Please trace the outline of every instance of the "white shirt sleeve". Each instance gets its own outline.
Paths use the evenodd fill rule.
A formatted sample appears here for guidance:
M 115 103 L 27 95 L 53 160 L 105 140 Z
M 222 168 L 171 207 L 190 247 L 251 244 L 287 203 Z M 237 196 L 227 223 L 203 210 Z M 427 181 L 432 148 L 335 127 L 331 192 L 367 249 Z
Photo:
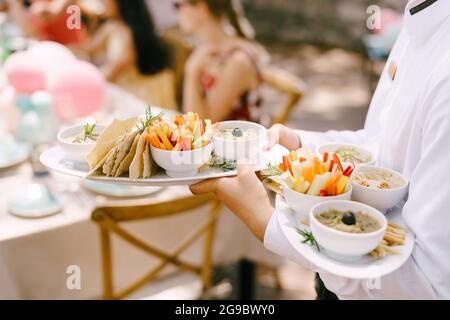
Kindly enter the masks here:
M 449 213 L 450 203 L 450 132 L 449 128 L 450 110 L 450 79 L 435 86 L 435 90 L 430 91 L 424 105 L 428 108 L 419 116 L 424 118 L 421 135 L 418 140 L 413 142 L 421 145 L 420 158 L 411 175 L 409 190 L 409 197 L 403 208 L 402 216 L 409 229 L 416 234 L 415 248 L 411 257 L 400 269 L 386 276 L 381 278 L 378 285 L 371 286 L 365 281 L 347 279 L 317 270 L 311 265 L 291 247 L 281 231 L 276 218 L 272 217 L 265 234 L 264 243 L 267 249 L 271 250 L 319 273 L 327 288 L 343 299 L 415 299 L 450 298 L 450 257 L 448 253 L 450 246 L 450 217 Z M 306 139 L 307 143 L 318 143 L 332 136 L 325 134 L 320 134 L 308 133 Z M 363 131 L 348 136 L 352 139 L 356 139 L 364 135 Z M 332 135 L 341 139 L 342 135 Z
M 299 135 L 302 147 L 308 148 L 312 150 L 317 146 L 323 143 L 331 142 L 350 143 L 350 144 L 363 145 L 366 141 L 366 133 L 365 128 L 357 131 L 350 131 L 346 130 L 342 131 L 331 130 L 326 132 L 316 132 L 300 130 L 296 130 L 297 134 Z

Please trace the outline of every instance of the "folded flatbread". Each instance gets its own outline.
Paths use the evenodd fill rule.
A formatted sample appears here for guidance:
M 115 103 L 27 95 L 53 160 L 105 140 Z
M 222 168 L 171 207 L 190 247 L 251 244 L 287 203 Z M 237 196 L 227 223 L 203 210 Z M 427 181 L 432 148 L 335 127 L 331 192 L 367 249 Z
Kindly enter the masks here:
M 131 131 L 136 124 L 138 119 L 137 117 L 133 117 L 125 120 L 118 120 L 116 119 L 100 134 L 94 147 L 89 153 L 86 158 L 92 171 L 96 171 L 92 169 L 98 169 L 104 164 L 98 165 L 102 162 L 106 162 L 106 158 L 111 151 L 117 144 L 121 136 Z
M 119 165 L 114 175 L 115 177 L 119 177 L 121 175 L 125 172 L 129 171 L 130 166 L 133 159 L 136 153 L 137 147 L 138 142 L 141 134 L 137 134 L 134 139 L 133 143 L 128 153 L 121 163 Z
M 143 156 L 143 178 L 147 178 L 151 176 L 155 170 L 155 166 L 151 155 L 151 150 L 150 145 L 147 141 L 146 143 Z
M 119 148 L 123 141 L 124 141 L 126 137 L 124 134 L 119 140 L 115 146 L 113 147 L 112 152 L 110 152 L 103 165 L 102 169 L 103 173 L 107 176 L 111 176 L 114 166 L 117 157 L 119 152 Z
M 145 147 L 147 143 L 147 135 L 145 132 L 141 134 L 137 145 L 137 149 L 134 157 L 131 163 L 129 170 L 129 178 L 132 179 L 137 179 L 141 177 L 143 177 L 144 163 L 143 155 Z
M 118 152 L 114 161 L 114 165 L 110 174 L 112 176 L 117 177 L 117 172 L 119 167 L 128 155 L 131 149 L 135 139 L 138 134 L 138 131 L 133 131 L 131 132 L 126 134 L 124 139 L 118 146 Z

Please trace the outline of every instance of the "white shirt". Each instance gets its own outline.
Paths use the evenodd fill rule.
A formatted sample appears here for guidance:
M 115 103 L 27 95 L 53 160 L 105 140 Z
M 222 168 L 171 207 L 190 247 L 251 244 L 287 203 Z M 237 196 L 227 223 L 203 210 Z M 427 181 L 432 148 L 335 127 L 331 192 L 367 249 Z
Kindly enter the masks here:
M 299 131 L 303 146 L 312 148 L 319 143 L 330 141 L 356 143 L 370 148 L 377 154 L 377 165 L 394 169 L 400 172 L 410 180 L 409 196 L 402 209 L 402 217 L 406 225 L 416 236 L 415 246 L 411 257 L 400 269 L 380 279 L 381 289 L 367 289 L 367 281 L 353 280 L 336 276 L 317 269 L 309 263 L 290 246 L 283 234 L 274 215 L 270 221 L 265 234 L 264 245 L 269 249 L 319 273 L 327 288 L 343 299 L 450 299 L 450 135 L 449 124 L 450 102 L 450 0 L 439 0 L 427 8 L 412 16 L 408 10 L 423 1 L 413 1 L 408 2 L 405 12 L 403 29 L 388 60 L 370 106 L 364 129 L 357 131 L 331 131 L 323 133 Z M 393 81 L 388 70 L 392 62 L 398 65 L 397 73 Z

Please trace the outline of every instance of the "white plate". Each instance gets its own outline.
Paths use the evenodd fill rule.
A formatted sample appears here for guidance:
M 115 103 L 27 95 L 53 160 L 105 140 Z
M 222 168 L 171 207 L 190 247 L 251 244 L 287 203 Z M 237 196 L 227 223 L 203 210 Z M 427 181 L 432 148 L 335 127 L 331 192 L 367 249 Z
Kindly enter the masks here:
M 412 252 L 414 244 L 414 235 L 408 231 L 404 245 L 397 247 L 401 254 L 393 255 L 389 255 L 382 258 L 377 258 L 366 255 L 356 262 L 341 262 L 333 259 L 318 251 L 309 245 L 302 243 L 302 236 L 297 233 L 296 227 L 309 230 L 309 228 L 294 219 L 294 214 L 285 201 L 280 195 L 277 195 L 276 202 L 276 209 L 277 218 L 283 233 L 296 251 L 311 263 L 317 267 L 330 273 L 347 278 L 354 279 L 370 279 L 384 276 L 396 270 L 402 266 L 410 256 Z M 389 221 L 393 221 L 404 226 L 399 212 L 395 213 L 390 213 L 387 217 Z
M 27 188 L 23 188 L 18 191 L 15 196 L 8 200 L 8 211 L 9 213 L 18 217 L 32 219 L 47 217 L 63 211 L 63 204 L 59 199 L 48 193 L 48 190 L 45 186 L 36 184 L 30 184 Z
M 17 142 L 10 136 L 0 137 L 0 169 L 5 169 L 19 164 L 24 161 L 29 157 L 30 151 L 29 147 L 25 144 Z
M 163 189 L 163 187 L 158 186 L 138 187 L 122 185 L 107 183 L 87 179 L 83 181 L 82 186 L 88 190 L 96 193 L 110 197 L 137 197 L 149 195 L 157 192 Z
M 171 186 L 190 185 L 206 179 L 230 176 L 236 175 L 236 170 L 225 172 L 219 169 L 212 168 L 208 168 L 194 176 L 190 177 L 173 178 L 169 177 L 163 172 L 157 174 L 149 178 L 132 180 L 127 177 L 121 177 L 115 178 L 111 177 L 107 177 L 98 172 L 88 177 L 87 176 L 89 170 L 87 168 L 79 167 L 72 162 L 64 159 L 63 154 L 60 148 L 57 146 L 46 150 L 41 154 L 40 159 L 41 163 L 48 168 L 64 174 L 81 177 L 92 180 L 117 184 L 136 186 Z M 280 156 L 286 153 L 286 149 L 280 145 L 275 145 L 270 151 L 262 153 L 260 163 L 253 168 L 257 171 L 265 168 L 269 162 L 274 162 L 279 161 Z

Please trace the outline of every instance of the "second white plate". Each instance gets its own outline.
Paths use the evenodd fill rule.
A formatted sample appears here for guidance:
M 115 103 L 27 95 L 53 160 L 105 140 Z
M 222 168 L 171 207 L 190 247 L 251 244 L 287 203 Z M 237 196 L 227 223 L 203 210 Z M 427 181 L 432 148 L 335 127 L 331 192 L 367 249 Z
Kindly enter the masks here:
M 347 278 L 354 279 L 370 279 L 380 277 L 388 274 L 396 270 L 402 266 L 411 255 L 414 245 L 414 235 L 408 231 L 406 235 L 405 245 L 397 247 L 400 253 L 396 255 L 389 255 L 382 258 L 376 258 L 366 255 L 356 262 L 341 262 L 327 256 L 323 253 L 306 244 L 302 243 L 302 237 L 298 233 L 296 229 L 297 227 L 308 230 L 309 228 L 294 219 L 294 213 L 280 195 L 277 195 L 276 202 L 276 209 L 277 218 L 283 233 L 291 245 L 298 253 L 315 266 L 330 273 Z M 388 213 L 387 220 L 403 225 L 400 213 Z

